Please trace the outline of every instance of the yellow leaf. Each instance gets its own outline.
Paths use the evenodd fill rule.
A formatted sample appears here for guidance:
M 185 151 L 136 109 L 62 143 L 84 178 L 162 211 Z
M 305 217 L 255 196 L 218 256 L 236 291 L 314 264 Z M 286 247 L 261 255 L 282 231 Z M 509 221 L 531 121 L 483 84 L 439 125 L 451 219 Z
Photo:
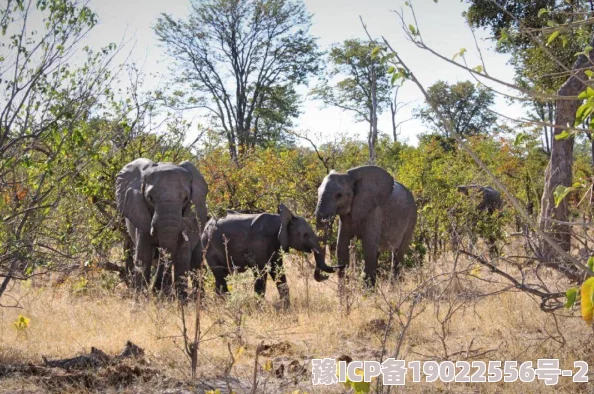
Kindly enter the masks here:
M 273 364 L 271 359 L 268 359 L 263 366 L 263 370 L 267 372 L 272 370 L 273 368 Z
M 16 321 L 12 323 L 18 331 L 22 331 L 26 330 L 29 325 L 30 321 L 30 319 L 26 317 L 21 314 L 19 314 Z
M 244 347 L 240 347 L 236 352 L 234 357 L 236 361 L 241 357 L 245 350 L 245 348 Z
M 475 277 L 478 278 L 480 277 L 481 267 L 481 265 L 477 264 L 476 264 L 473 268 L 470 273 L 470 275 Z
M 582 317 L 586 322 L 588 324 L 591 326 L 594 312 L 594 306 L 592 300 L 592 296 L 594 288 L 594 277 L 591 277 L 582 284 L 581 289 L 581 309 Z

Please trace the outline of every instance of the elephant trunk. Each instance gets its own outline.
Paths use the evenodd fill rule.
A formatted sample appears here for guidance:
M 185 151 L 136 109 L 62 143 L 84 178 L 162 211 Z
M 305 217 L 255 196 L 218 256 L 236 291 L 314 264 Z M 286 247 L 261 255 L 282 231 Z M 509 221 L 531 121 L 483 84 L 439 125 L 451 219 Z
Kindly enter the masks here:
M 322 272 L 329 273 L 333 273 L 340 269 L 344 268 L 344 266 L 330 266 L 326 264 L 325 259 L 326 252 L 324 247 L 318 245 L 313 249 L 316 265 L 314 278 L 315 277 L 319 282 L 318 277 L 322 276 Z
M 173 212 L 169 211 L 161 212 L 156 211 L 151 224 L 151 234 L 157 238 L 160 247 L 163 248 L 173 255 L 176 251 L 178 246 L 178 242 L 183 229 L 183 223 L 181 213 Z
M 179 234 L 174 236 L 169 233 L 167 234 L 162 234 L 158 235 L 159 248 L 160 247 L 164 249 L 172 255 L 171 258 L 175 254 L 177 250 Z

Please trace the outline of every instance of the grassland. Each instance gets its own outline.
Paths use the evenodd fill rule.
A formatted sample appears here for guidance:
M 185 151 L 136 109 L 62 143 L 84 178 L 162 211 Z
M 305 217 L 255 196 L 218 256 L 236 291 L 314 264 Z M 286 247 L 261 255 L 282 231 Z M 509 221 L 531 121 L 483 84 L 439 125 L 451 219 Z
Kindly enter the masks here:
M 591 331 L 579 316 L 579 312 L 563 309 L 548 314 L 539 309 L 540 299 L 511 288 L 505 280 L 463 256 L 445 255 L 420 267 L 406 270 L 404 278 L 393 287 L 384 281 L 375 293 L 364 292 L 356 280 L 351 280 L 339 298 L 337 277 L 322 283 L 313 281 L 312 269 L 302 256 L 293 256 L 286 265 L 291 294 L 290 311 L 279 311 L 278 292 L 270 281 L 265 301 L 260 302 L 252 295 L 250 274 L 236 275 L 231 282 L 232 294 L 225 300 L 214 297 L 210 282 L 206 283 L 207 291 L 201 310 L 198 379 L 191 379 L 189 360 L 184 351 L 181 309 L 175 301 L 134 296 L 104 273 L 92 270 L 69 278 L 58 285 L 55 280 L 41 277 L 14 286 L 3 300 L 7 304 L 18 304 L 20 308 L 0 307 L 0 388 L 0 392 L 95 392 L 170 393 L 203 392 L 220 388 L 221 392 L 252 393 L 255 378 L 257 393 L 348 393 L 344 386 L 312 386 L 310 359 L 328 357 L 370 360 L 395 356 L 408 360 L 500 360 L 535 361 L 540 358 L 560 359 L 562 369 L 572 369 L 575 359 L 594 364 L 594 343 Z M 407 385 L 391 392 L 528 393 L 569 393 L 592 392 L 592 383 L 573 383 L 570 378 L 561 378 L 558 385 L 549 387 L 537 380 L 531 383 L 411 383 L 409 374 Z M 117 354 L 128 339 L 145 350 L 144 358 L 125 360 L 125 367 L 85 371 L 85 378 L 56 368 L 22 372 L 25 364 L 43 365 L 42 358 L 57 359 L 75 356 L 96 347 L 109 354 Z M 541 283 L 559 292 L 570 286 L 554 273 L 541 269 L 538 276 L 526 275 L 526 283 Z M 195 314 L 195 304 L 188 304 L 183 312 L 191 335 Z M 20 314 L 30 320 L 26 328 L 17 329 L 14 324 Z M 517 275 L 518 267 L 499 262 L 498 268 Z M 372 382 L 372 391 L 389 392 Z

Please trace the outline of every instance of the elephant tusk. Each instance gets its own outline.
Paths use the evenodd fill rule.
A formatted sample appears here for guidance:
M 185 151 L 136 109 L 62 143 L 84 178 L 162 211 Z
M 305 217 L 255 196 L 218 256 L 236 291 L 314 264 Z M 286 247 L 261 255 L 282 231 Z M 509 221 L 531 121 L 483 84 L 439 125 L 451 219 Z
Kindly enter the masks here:
M 190 241 L 189 240 L 187 233 L 186 235 L 186 230 L 184 230 L 183 232 L 182 230 L 182 235 L 185 241 L 186 242 Z

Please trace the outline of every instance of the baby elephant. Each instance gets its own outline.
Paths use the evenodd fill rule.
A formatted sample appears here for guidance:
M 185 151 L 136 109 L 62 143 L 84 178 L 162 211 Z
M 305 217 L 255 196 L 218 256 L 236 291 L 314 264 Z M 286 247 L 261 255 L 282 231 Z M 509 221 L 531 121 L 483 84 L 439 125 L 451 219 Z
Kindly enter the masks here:
M 279 214 L 272 214 L 268 213 L 256 214 L 228 213 L 225 217 L 218 219 L 212 218 L 206 224 L 202 238 L 203 247 L 206 248 L 206 260 L 215 277 L 217 294 L 222 294 L 228 292 L 226 278 L 234 267 L 243 272 L 248 268 L 255 268 L 255 292 L 264 296 L 266 284 L 266 267 L 269 263 L 271 277 L 275 282 L 284 307 L 289 307 L 289 291 L 283 265 L 280 249 L 286 252 L 291 248 L 305 252 L 311 252 L 315 254 L 316 267 L 325 272 L 331 273 L 340 267 L 330 267 L 325 264 L 324 255 L 317 236 L 311 227 L 304 218 L 295 215 L 282 203 L 279 207 Z

